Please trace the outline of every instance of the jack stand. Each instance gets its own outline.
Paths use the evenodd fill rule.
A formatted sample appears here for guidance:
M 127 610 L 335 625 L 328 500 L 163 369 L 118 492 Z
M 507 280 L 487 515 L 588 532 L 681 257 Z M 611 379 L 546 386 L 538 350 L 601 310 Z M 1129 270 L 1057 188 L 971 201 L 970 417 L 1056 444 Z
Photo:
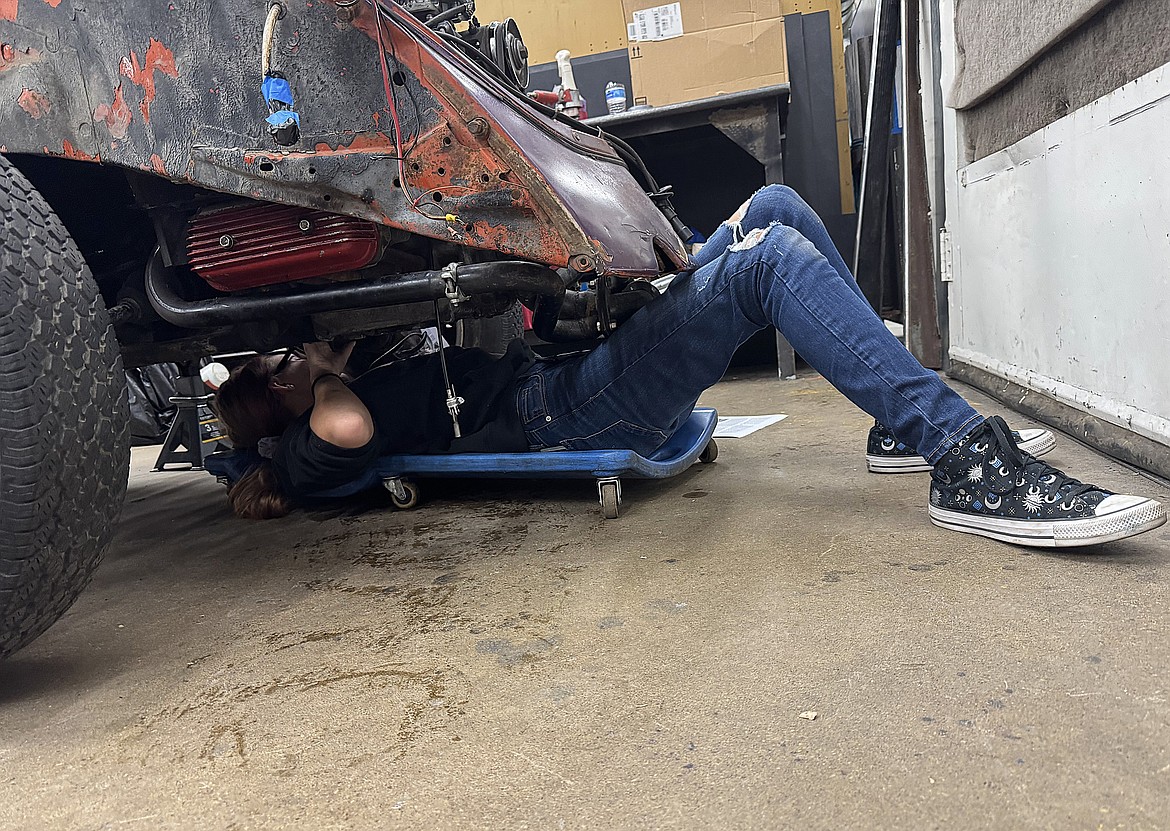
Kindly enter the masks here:
M 177 411 L 153 469 L 156 473 L 165 470 L 168 464 L 187 464 L 190 470 L 203 470 L 203 460 L 218 448 L 219 441 L 225 437 L 221 423 L 209 406 L 214 396 L 205 392 L 205 387 L 199 374 L 181 376 L 176 382 L 176 390 L 181 394 L 170 397 L 169 401 L 177 406 Z

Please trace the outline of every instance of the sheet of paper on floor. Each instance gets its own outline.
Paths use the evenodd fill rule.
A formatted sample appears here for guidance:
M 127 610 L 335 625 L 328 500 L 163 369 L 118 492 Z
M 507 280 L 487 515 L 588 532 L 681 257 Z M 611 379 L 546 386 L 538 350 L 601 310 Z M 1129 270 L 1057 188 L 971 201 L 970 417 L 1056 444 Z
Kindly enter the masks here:
M 714 433 L 714 438 L 743 438 L 759 430 L 776 423 L 786 418 L 786 414 L 771 414 L 773 415 L 749 416 L 719 416 L 718 424 Z

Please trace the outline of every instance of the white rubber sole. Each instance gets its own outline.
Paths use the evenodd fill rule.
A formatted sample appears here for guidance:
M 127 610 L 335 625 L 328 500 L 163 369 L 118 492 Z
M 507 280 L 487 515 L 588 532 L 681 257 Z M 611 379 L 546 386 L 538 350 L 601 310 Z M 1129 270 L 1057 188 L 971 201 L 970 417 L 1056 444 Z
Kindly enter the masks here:
M 866 460 L 867 468 L 870 473 L 889 474 L 927 472 L 932 470 L 933 466 L 922 457 L 917 455 L 909 456 L 885 456 L 873 455 L 866 453 Z
M 891 456 L 873 455 L 866 453 L 867 470 L 872 473 L 890 474 L 928 472 L 934 467 L 921 456 Z M 1050 431 L 1042 429 L 1025 429 L 1019 431 L 1021 438 L 1018 448 L 1034 457 L 1039 457 L 1048 453 L 1056 447 L 1057 441 L 1055 435 Z
M 1100 515 L 1086 518 L 1054 521 L 1024 520 L 979 515 L 928 506 L 930 519 L 935 525 L 959 532 L 975 534 L 1018 545 L 1051 548 L 1060 548 L 1093 545 L 1131 537 L 1162 526 L 1168 520 L 1164 507 L 1157 501 L 1132 497 L 1109 497 L 1121 503 L 1117 509 L 1103 511 Z

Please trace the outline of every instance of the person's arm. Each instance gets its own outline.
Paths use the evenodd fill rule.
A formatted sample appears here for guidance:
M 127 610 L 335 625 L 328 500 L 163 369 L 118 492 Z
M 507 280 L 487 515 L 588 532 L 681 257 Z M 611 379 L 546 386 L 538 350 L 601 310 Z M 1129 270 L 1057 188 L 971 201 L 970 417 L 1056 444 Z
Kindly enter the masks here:
M 343 382 L 340 376 L 355 346 L 352 342 L 336 352 L 326 343 L 305 344 L 304 351 L 309 367 L 309 380 L 314 401 L 309 423 L 311 432 L 324 441 L 335 446 L 348 449 L 365 447 L 374 436 L 374 424 L 369 411 L 361 401 Z

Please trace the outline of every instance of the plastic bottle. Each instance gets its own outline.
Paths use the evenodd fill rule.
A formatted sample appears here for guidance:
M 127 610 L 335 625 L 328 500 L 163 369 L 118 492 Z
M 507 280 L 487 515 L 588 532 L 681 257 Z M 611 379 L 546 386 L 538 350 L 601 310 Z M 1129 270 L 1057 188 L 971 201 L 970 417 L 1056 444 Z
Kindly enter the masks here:
M 610 114 L 620 113 L 626 111 L 627 101 L 626 87 L 623 84 L 611 81 L 606 86 L 605 93 L 607 109 Z

